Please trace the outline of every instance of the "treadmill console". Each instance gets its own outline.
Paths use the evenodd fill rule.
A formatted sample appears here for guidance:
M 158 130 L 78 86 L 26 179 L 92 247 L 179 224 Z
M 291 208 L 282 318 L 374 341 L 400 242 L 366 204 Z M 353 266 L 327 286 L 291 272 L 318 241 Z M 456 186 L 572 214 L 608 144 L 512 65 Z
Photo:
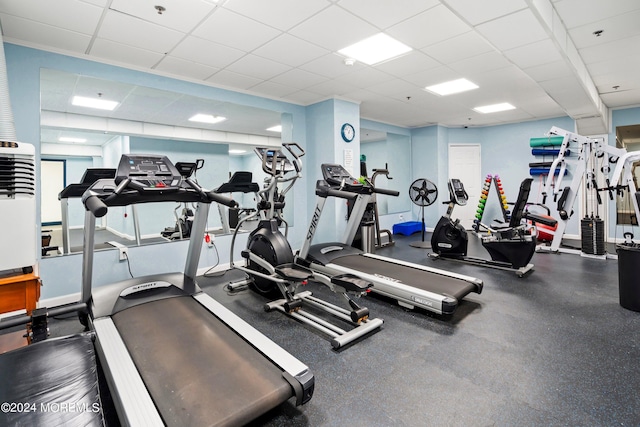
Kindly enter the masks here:
M 462 183 L 459 179 L 450 179 L 448 185 L 450 193 L 451 200 L 455 202 L 458 206 L 465 206 L 468 200 L 468 195 L 466 192 Z
M 323 178 L 331 187 L 339 187 L 346 191 L 359 192 L 364 186 L 359 180 L 351 176 L 349 172 L 341 165 L 335 164 L 323 164 L 322 167 Z
M 158 155 L 145 155 L 123 154 L 117 169 L 115 182 L 118 184 L 127 179 L 134 183 L 136 189 L 143 191 L 164 190 L 172 188 L 178 188 L 182 180 L 182 174 L 166 156 Z
M 262 162 L 264 172 L 273 175 L 279 172 L 287 173 L 296 170 L 289 159 L 285 156 L 281 150 L 263 147 L 258 147 L 254 150 Z

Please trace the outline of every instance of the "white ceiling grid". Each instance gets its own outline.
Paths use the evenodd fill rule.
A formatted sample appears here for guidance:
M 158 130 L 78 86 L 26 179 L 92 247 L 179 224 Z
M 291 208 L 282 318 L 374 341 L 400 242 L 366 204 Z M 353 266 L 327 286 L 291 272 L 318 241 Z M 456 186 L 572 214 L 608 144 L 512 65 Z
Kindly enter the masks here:
M 0 20 L 5 41 L 104 61 L 306 105 L 336 96 L 358 101 L 364 118 L 412 128 L 439 123 L 446 126 L 490 125 L 559 116 L 566 113 L 578 120 L 579 131 L 589 134 L 606 132 L 608 124 L 608 108 L 640 105 L 640 3 L 636 0 L 383 0 L 269 0 L 227 0 L 216 3 L 212 0 L 32 0 L 28 1 L 0 0 Z M 337 50 L 382 31 L 415 49 L 408 55 L 380 64 L 346 66 Z M 475 81 L 481 88 L 442 99 L 423 90 L 424 86 L 462 77 Z M 471 110 L 475 107 L 496 102 L 511 102 L 517 110 L 484 115 Z M 153 7 L 159 4 L 167 9 L 160 15 Z

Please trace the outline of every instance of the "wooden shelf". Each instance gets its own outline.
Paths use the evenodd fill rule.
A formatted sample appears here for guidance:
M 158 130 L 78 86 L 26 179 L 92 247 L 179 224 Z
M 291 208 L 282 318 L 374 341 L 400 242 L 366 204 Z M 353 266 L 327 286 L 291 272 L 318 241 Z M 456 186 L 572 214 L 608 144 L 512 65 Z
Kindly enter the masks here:
M 32 273 L 30 274 L 23 274 L 0 278 L 0 313 L 10 312 L 25 309 L 30 314 L 35 308 L 40 296 L 41 281 L 39 277 Z

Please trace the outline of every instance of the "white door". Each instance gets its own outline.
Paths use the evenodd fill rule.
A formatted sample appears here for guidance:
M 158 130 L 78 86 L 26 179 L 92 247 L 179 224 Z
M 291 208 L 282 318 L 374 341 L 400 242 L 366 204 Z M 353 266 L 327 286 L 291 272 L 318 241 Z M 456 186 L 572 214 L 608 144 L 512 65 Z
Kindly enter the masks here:
M 482 184 L 481 167 L 481 153 L 479 144 L 449 144 L 448 151 L 448 179 L 457 178 L 462 182 L 469 197 L 469 200 L 466 206 L 456 206 L 453 215 L 453 219 L 460 219 L 460 222 L 467 230 L 472 228 Z M 448 196 L 448 188 L 444 189 L 446 198 Z
M 65 187 L 65 160 L 42 160 L 41 162 L 41 223 L 47 225 L 60 224 L 61 220 L 61 206 L 57 196 Z

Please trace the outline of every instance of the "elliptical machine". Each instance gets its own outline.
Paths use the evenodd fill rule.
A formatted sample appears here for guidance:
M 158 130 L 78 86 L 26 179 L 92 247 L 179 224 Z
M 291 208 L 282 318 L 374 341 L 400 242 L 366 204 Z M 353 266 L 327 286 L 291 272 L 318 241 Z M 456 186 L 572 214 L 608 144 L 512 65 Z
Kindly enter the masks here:
M 246 273 L 249 277 L 250 287 L 260 294 L 270 296 L 279 293 L 283 298 L 266 303 L 265 311 L 278 310 L 332 337 L 331 344 L 335 350 L 380 328 L 384 322 L 379 318 L 370 319 L 368 309 L 357 304 L 352 297 L 365 296 L 373 284 L 352 274 L 342 274 L 331 276 L 313 272 L 300 264 L 293 252 L 286 237 L 288 225 L 281 213 L 285 205 L 285 195 L 292 187 L 296 180 L 302 176 L 302 163 L 300 159 L 305 153 L 297 143 L 282 144 L 292 158 L 291 161 L 281 150 L 259 147 L 254 150 L 262 162 L 262 170 L 269 175 L 265 180 L 265 187 L 257 193 L 259 200 L 257 211 L 241 220 L 234 232 L 231 244 L 231 266 Z M 310 291 L 300 291 L 310 280 L 318 282 L 328 287 L 333 292 L 341 294 L 347 301 L 350 310 L 345 309 L 313 296 Z M 260 220 L 256 229 L 249 234 L 247 248 L 240 253 L 245 260 L 245 266 L 236 265 L 233 259 L 235 240 L 243 222 L 253 219 L 259 215 Z M 310 306 L 330 314 L 349 324 L 353 328 L 348 331 L 304 309 L 305 306 Z M 289 183 L 284 189 L 278 190 L 278 184 Z M 282 223 L 285 228 L 284 236 L 280 230 Z
M 461 181 L 457 179 L 450 179 L 448 185 L 450 196 L 446 213 L 439 221 L 434 229 L 431 242 L 434 253 L 430 253 L 429 257 L 437 259 L 439 258 L 456 260 L 486 267 L 514 271 L 518 277 L 523 277 L 533 269 L 534 265 L 529 263 L 535 251 L 536 245 L 536 238 L 535 227 L 522 223 L 523 219 L 551 226 L 555 224 L 555 220 L 525 211 L 533 178 L 527 178 L 521 184 L 518 198 L 514 205 L 512 214 L 508 225 L 495 224 L 490 227 L 478 222 L 478 230 L 481 226 L 488 234 L 480 237 L 483 246 L 491 256 L 491 260 L 467 256 L 468 238 L 467 232 L 458 220 L 452 221 L 451 216 L 456 205 L 465 206 L 468 200 L 468 196 Z

